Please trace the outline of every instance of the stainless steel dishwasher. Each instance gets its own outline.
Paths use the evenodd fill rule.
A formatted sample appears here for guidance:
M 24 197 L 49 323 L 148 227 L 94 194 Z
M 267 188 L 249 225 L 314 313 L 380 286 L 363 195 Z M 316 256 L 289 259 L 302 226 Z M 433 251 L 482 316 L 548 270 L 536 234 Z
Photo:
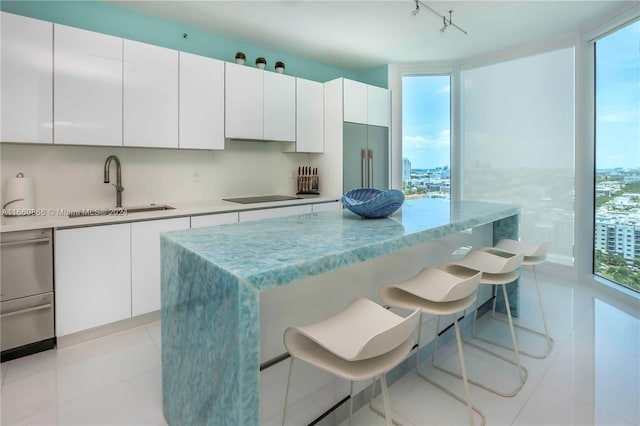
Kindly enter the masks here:
M 53 257 L 52 233 L 51 229 L 12 232 L 4 232 L 0 234 L 1 279 L 0 284 L 0 344 L 1 352 L 0 357 L 2 362 L 55 347 L 54 314 Z

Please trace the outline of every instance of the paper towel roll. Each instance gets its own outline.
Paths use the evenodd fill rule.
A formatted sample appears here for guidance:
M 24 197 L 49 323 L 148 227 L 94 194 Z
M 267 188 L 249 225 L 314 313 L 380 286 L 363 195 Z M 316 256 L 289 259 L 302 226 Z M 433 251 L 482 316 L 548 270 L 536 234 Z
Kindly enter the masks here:
M 18 173 L 17 177 L 6 180 L 3 201 L 3 214 L 6 216 L 18 216 L 35 214 L 34 203 L 34 185 L 32 179 L 24 177 L 23 173 Z

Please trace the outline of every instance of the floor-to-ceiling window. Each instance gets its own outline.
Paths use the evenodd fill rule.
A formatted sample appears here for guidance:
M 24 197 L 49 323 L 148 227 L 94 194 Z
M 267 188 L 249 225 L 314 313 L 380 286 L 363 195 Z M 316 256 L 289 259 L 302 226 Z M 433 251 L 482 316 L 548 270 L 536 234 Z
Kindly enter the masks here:
M 573 47 L 565 47 L 533 55 L 465 70 L 462 74 L 462 195 L 464 200 L 480 200 L 516 204 L 521 208 L 520 223 L 520 238 L 531 243 L 546 241 L 551 243 L 549 260 L 556 263 L 573 266 L 575 178 L 574 156 L 575 138 L 575 56 Z
M 595 177 L 594 274 L 640 292 L 640 22 L 635 22 L 597 41 L 595 45 L 595 99 L 596 103 L 595 124 L 596 143 L 595 162 Z
M 451 181 L 450 160 L 451 118 L 451 75 L 404 75 L 402 79 L 402 185 L 406 198 L 450 198 Z

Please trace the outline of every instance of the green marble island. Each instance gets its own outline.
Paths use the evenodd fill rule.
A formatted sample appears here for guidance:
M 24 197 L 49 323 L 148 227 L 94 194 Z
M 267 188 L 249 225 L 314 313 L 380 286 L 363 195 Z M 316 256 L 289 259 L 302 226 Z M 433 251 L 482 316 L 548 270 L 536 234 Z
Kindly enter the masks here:
M 162 275 L 161 291 L 163 409 L 166 421 L 171 425 L 260 425 L 260 294 L 272 288 L 287 285 L 302 285 L 308 277 L 318 276 L 429 242 L 463 230 L 492 224 L 494 242 L 501 238 L 517 238 L 519 208 L 515 206 L 476 202 L 453 202 L 435 199 L 406 200 L 402 209 L 387 219 L 363 219 L 346 210 L 317 213 L 165 233 L 161 237 Z

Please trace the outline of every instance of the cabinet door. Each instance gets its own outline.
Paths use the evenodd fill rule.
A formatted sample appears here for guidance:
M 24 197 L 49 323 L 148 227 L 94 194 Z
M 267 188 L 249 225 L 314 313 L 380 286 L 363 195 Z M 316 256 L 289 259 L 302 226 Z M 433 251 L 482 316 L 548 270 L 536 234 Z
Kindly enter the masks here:
M 389 127 L 390 123 L 390 103 L 389 90 L 374 86 L 367 86 L 367 109 L 368 107 L 367 121 L 369 125 Z
M 246 66 L 229 63 L 225 63 L 225 136 L 229 138 L 263 140 L 263 79 L 264 71 Z
M 47 22 L 2 12 L 0 30 L 1 55 L 0 66 L 1 86 L 0 90 L 1 102 L 1 129 L 0 140 L 4 142 L 45 143 L 53 143 L 53 24 Z
M 343 128 L 343 192 L 358 188 L 368 187 L 369 180 L 367 162 L 367 125 L 351 123 L 344 123 Z
M 224 149 L 224 62 L 206 57 L 180 52 L 179 57 L 179 146 L 182 149 Z
M 55 231 L 54 245 L 55 249 L 55 263 L 56 335 L 61 336 L 113 322 L 129 318 L 131 314 L 130 223 L 80 228 Z
M 86 145 L 103 145 L 122 146 L 122 57 L 123 39 L 80 29 L 54 24 L 54 143 Z
M 178 51 L 129 40 L 124 40 L 124 128 L 123 137 L 125 146 L 157 147 L 178 148 Z
M 337 201 L 335 202 L 312 204 L 312 212 L 315 213 L 327 211 L 332 211 L 339 210 L 342 208 L 342 204 L 340 202 Z
M 177 230 L 189 229 L 190 222 L 189 217 L 160 220 L 155 220 L 131 223 L 131 315 L 135 316 L 161 309 L 161 290 L 160 272 L 161 268 L 160 247 L 160 233 Z
M 343 85 L 344 121 L 349 122 L 363 124 L 367 124 L 367 84 L 362 83 L 346 79 L 343 79 Z
M 264 107 L 263 140 L 286 141 L 296 141 L 296 79 L 293 77 L 272 72 L 264 72 Z
M 232 212 L 228 213 L 224 213 L 204 215 L 194 216 L 191 217 L 191 229 L 202 227 L 213 226 L 217 225 L 233 223 L 237 223 L 239 219 L 238 216 L 238 212 Z
M 387 127 L 373 126 L 367 126 L 368 138 L 368 168 L 370 187 L 382 190 L 389 190 L 389 154 L 388 133 L 389 131 Z
M 298 78 L 296 82 L 296 152 L 303 152 L 322 153 L 324 150 L 324 92 L 322 83 Z
M 300 205 L 296 206 L 273 208 L 245 211 L 239 211 L 239 221 L 242 222 L 253 220 L 272 218 L 311 213 L 312 211 L 311 205 Z

